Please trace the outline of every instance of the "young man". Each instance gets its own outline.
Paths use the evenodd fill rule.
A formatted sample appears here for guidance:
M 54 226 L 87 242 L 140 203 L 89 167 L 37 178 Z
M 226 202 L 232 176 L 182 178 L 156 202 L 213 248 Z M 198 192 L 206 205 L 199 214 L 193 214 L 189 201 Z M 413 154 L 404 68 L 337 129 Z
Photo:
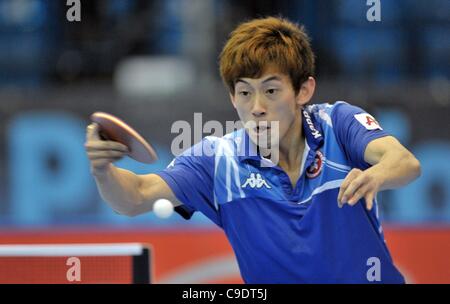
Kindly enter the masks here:
M 224 230 L 235 252 L 243 279 L 248 283 L 403 283 L 404 279 L 394 265 L 387 248 L 377 214 L 376 193 L 382 190 L 397 188 L 410 182 L 420 175 L 420 165 L 416 158 L 394 138 L 385 132 L 374 118 L 361 109 L 343 102 L 306 106 L 315 91 L 314 68 L 314 56 L 304 29 L 282 18 L 265 18 L 243 23 L 232 32 L 220 56 L 220 73 L 229 90 L 232 104 L 246 127 L 220 138 L 209 136 L 174 159 L 167 169 L 157 174 L 139 175 L 113 166 L 112 162 L 127 154 L 126 147 L 115 142 L 99 141 L 96 124 L 88 126 L 86 147 L 91 164 L 91 169 L 102 196 L 117 212 L 131 216 L 150 211 L 156 199 L 165 198 L 171 200 L 180 214 L 188 218 L 196 211 L 200 211 Z

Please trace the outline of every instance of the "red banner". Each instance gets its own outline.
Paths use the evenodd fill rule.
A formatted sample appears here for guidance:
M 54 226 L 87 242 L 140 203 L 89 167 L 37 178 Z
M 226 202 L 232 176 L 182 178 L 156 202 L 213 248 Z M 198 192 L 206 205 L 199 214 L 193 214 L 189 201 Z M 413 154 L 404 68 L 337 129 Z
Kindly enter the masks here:
M 37 231 L 5 232 L 0 235 L 0 244 L 26 244 L 101 243 L 136 242 L 149 244 L 153 247 L 152 258 L 153 283 L 242 283 L 233 252 L 223 232 L 219 230 L 194 230 L 182 231 L 173 229 L 165 230 L 125 230 L 75 229 L 59 231 Z M 450 228 L 399 228 L 389 227 L 385 230 L 386 240 L 396 264 L 405 276 L 408 283 L 450 283 Z M 54 260 L 61 263 L 60 267 L 47 268 L 50 272 L 38 265 L 39 259 L 27 259 L 23 262 L 0 257 L 0 269 L 3 274 L 9 269 L 9 273 L 14 274 L 22 273 L 23 283 L 32 283 L 36 281 L 26 271 L 37 269 L 49 278 L 59 277 L 64 278 L 67 266 L 64 259 Z M 81 283 L 94 283 L 93 274 L 97 270 L 97 276 L 123 274 L 122 265 L 106 259 L 101 262 L 82 260 L 83 267 L 82 271 L 85 275 Z M 124 283 L 123 279 L 110 279 L 111 282 Z M 62 275 L 52 272 L 60 270 Z M 2 278 L 0 273 L 0 280 L 7 282 Z

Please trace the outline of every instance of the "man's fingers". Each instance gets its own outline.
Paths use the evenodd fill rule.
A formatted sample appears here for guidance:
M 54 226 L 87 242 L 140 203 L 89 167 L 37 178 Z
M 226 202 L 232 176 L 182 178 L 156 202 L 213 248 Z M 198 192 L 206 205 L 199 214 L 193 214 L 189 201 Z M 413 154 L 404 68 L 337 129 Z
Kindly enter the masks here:
M 343 186 L 341 186 L 340 193 L 338 197 L 338 200 L 341 206 L 345 203 L 352 197 L 354 193 L 360 186 L 364 181 L 364 177 L 361 170 L 357 169 L 357 170 L 353 171 L 354 173 L 350 172 L 349 174 L 344 181 Z
M 88 125 L 86 129 L 86 137 L 85 148 L 89 160 L 91 165 L 91 172 L 94 174 L 106 170 L 112 163 L 121 159 L 130 152 L 129 151 L 128 147 L 118 142 L 102 140 L 99 133 L 99 124 L 93 123 Z
M 104 151 L 111 150 L 125 152 L 129 152 L 129 150 L 127 146 L 118 142 L 112 141 L 92 140 L 87 142 L 86 141 L 85 147 L 88 152 L 95 151 Z
M 356 204 L 360 199 L 364 198 L 366 203 L 366 209 L 371 210 L 373 206 L 373 200 L 378 190 L 377 182 L 371 175 L 366 173 L 359 169 L 352 169 L 346 177 L 340 188 L 338 196 L 338 206 L 341 207 L 346 203 L 352 206 Z
M 352 206 L 356 204 L 361 198 L 365 197 L 366 194 L 369 189 L 367 185 L 363 184 L 360 185 L 360 186 L 350 197 L 348 201 L 348 204 Z
M 341 185 L 340 190 L 338 196 L 338 202 L 341 206 L 342 204 L 342 198 L 344 193 L 347 189 L 347 188 L 351 183 L 362 171 L 358 169 L 352 169 L 346 177 Z
M 99 127 L 97 123 L 90 123 L 86 128 L 86 141 L 95 140 L 101 140 L 99 134 Z
M 366 206 L 367 210 L 371 211 L 370 210 L 372 209 L 373 205 L 374 194 L 371 192 L 370 192 L 365 195 Z
M 364 196 L 366 191 L 367 191 L 367 187 L 365 184 L 365 180 L 364 176 L 361 175 L 352 182 L 347 188 L 343 195 L 342 200 L 342 204 L 347 202 L 351 205 L 354 205 L 360 198 Z
M 92 160 L 103 159 L 115 159 L 124 157 L 126 154 L 125 152 L 121 151 L 107 150 L 109 151 L 96 151 L 88 152 L 88 157 L 92 162 Z

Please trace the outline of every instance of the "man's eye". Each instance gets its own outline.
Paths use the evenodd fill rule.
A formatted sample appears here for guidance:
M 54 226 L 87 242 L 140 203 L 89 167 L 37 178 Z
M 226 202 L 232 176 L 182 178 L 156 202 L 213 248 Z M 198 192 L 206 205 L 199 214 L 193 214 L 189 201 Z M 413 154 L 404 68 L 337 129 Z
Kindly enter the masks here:
M 239 94 L 243 96 L 248 96 L 249 94 L 249 92 L 247 91 L 240 91 Z
M 277 89 L 268 89 L 266 92 L 269 94 L 275 94 L 277 91 Z

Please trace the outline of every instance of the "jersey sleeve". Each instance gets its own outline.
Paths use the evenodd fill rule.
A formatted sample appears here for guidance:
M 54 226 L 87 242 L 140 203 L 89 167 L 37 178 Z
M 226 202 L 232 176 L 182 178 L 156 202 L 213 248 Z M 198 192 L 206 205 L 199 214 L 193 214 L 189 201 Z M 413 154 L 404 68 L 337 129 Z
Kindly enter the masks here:
M 157 173 L 169 186 L 176 197 L 183 205 L 176 207 L 174 210 L 186 219 L 190 219 L 195 211 L 199 211 L 206 216 L 216 224 L 221 227 L 221 225 L 218 208 L 215 207 L 213 193 L 214 161 L 214 155 L 212 147 L 213 143 L 205 137 L 203 140 L 178 156 L 172 161 L 166 169 Z
M 364 155 L 366 147 L 372 140 L 390 135 L 386 132 L 385 132 L 375 118 L 364 110 L 356 106 L 354 106 L 344 102 L 338 102 L 334 107 L 331 113 L 331 117 L 334 131 L 338 142 L 346 155 L 347 159 L 349 159 L 353 167 L 365 170 L 371 165 L 364 160 Z

